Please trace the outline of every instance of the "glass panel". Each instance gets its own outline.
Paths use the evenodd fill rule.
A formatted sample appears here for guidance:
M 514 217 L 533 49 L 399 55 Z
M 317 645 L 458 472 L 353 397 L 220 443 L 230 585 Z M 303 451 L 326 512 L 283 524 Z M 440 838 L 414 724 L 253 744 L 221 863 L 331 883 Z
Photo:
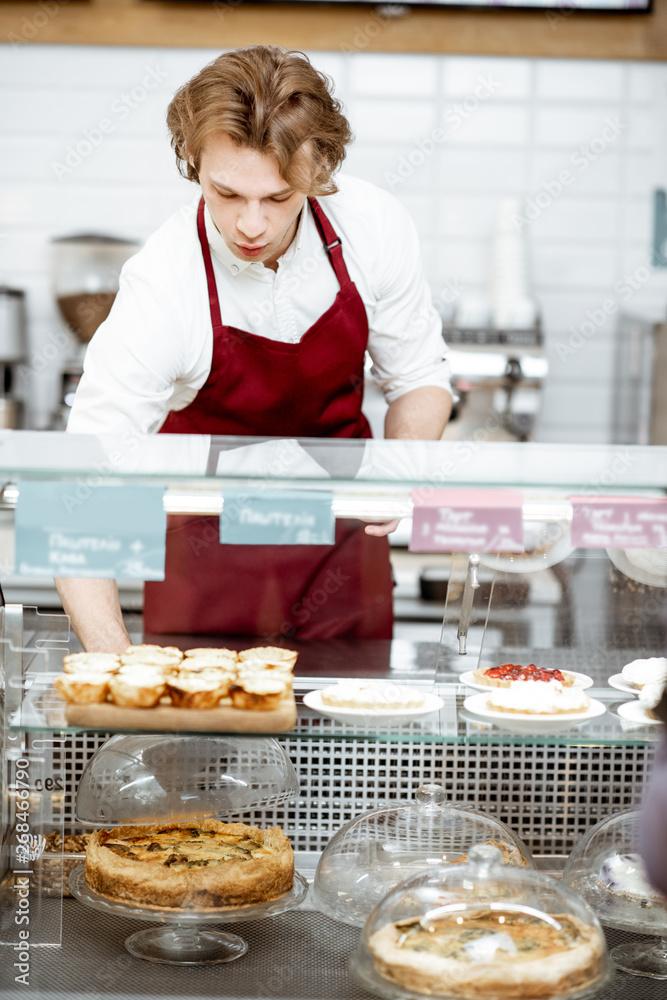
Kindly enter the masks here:
M 409 488 L 460 485 L 546 487 L 589 493 L 621 493 L 637 490 L 655 491 L 662 496 L 667 478 L 667 447 L 640 447 L 463 441 L 459 442 L 214 437 L 195 435 L 153 435 L 148 437 L 76 435 L 49 432 L 9 431 L 0 433 L 0 474 L 6 478 L 74 478 L 80 500 L 102 479 L 155 479 L 181 485 L 188 480 L 202 488 L 205 480 L 253 482 L 270 480 L 273 485 L 298 481 L 310 488 L 346 484 L 363 493 L 363 484 L 393 484 L 399 496 L 406 496 Z

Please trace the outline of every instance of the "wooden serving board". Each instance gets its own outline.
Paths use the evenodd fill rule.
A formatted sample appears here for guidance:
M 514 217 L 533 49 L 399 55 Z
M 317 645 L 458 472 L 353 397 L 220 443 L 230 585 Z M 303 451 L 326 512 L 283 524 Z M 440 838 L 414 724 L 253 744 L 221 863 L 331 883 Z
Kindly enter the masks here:
M 128 730 L 135 729 L 164 732 L 170 731 L 235 732 L 269 733 L 290 731 L 296 724 L 297 714 L 293 691 L 277 708 L 266 711 L 238 709 L 227 705 L 207 710 L 178 708 L 168 705 L 151 708 L 127 708 L 115 705 L 110 702 L 86 705 L 66 704 L 66 717 L 68 725 L 99 729 Z

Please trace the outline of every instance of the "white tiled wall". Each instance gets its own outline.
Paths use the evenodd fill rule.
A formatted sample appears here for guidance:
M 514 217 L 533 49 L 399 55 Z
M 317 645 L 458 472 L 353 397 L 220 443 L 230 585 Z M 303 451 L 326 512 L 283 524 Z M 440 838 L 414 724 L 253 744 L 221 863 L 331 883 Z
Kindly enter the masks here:
M 454 278 L 472 293 L 486 289 L 491 241 L 499 199 L 507 195 L 533 200 L 565 168 L 575 176 L 572 183 L 525 229 L 534 292 L 541 305 L 551 369 L 539 430 L 541 440 L 608 440 L 610 426 L 613 318 L 573 353 L 565 355 L 561 346 L 605 298 L 622 299 L 613 284 L 645 263 L 650 249 L 653 189 L 667 186 L 667 64 L 370 54 L 312 53 L 313 63 L 333 76 L 357 136 L 346 169 L 386 187 L 400 162 L 440 127 L 447 138 L 393 190 L 411 212 L 420 231 L 428 276 L 435 291 Z M 29 298 L 31 359 L 24 386 L 36 423 L 45 425 L 57 391 L 54 364 L 43 362 L 62 329 L 50 294 L 49 238 L 83 229 L 144 238 L 195 189 L 176 173 L 163 117 L 173 91 L 218 52 L 214 50 L 38 46 L 0 47 L 0 282 L 25 288 Z M 654 271 L 623 306 L 663 317 L 667 303 L 667 270 Z M 105 118 L 111 122 L 111 132 L 67 173 L 58 178 L 53 166 Z M 621 122 L 620 135 L 584 169 L 576 151 L 596 139 L 609 122 Z

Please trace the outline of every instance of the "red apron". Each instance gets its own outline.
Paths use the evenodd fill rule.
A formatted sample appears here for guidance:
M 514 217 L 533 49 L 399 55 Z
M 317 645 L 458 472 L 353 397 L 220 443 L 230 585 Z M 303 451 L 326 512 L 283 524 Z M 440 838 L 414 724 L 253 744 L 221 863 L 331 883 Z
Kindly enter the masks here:
M 145 584 L 144 628 L 149 633 L 260 635 L 271 640 L 345 637 L 389 639 L 392 633 L 392 586 L 388 540 L 365 535 L 363 522 L 338 519 L 334 546 L 285 546 L 219 545 L 218 518 L 171 516 L 168 523 L 165 580 Z M 334 302 L 296 344 L 279 342 L 222 324 L 217 288 L 205 227 L 203 198 L 198 209 L 197 228 L 205 265 L 213 333 L 211 374 L 189 407 L 169 413 L 160 433 L 289 437 L 371 437 L 368 423 L 362 412 L 364 359 L 368 338 L 368 324 L 364 304 L 346 269 L 340 241 L 316 199 L 307 201 L 340 287 Z

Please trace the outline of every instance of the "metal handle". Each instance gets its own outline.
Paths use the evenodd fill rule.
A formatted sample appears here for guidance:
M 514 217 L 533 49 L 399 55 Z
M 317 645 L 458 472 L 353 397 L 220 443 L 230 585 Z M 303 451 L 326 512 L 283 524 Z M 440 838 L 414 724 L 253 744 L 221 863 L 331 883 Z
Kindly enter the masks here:
M 457 636 L 459 644 L 459 655 L 466 655 L 467 651 L 467 639 L 474 596 L 474 591 L 479 588 L 478 569 L 480 561 L 479 555 L 474 554 L 469 557 L 468 568 L 464 590 Z

